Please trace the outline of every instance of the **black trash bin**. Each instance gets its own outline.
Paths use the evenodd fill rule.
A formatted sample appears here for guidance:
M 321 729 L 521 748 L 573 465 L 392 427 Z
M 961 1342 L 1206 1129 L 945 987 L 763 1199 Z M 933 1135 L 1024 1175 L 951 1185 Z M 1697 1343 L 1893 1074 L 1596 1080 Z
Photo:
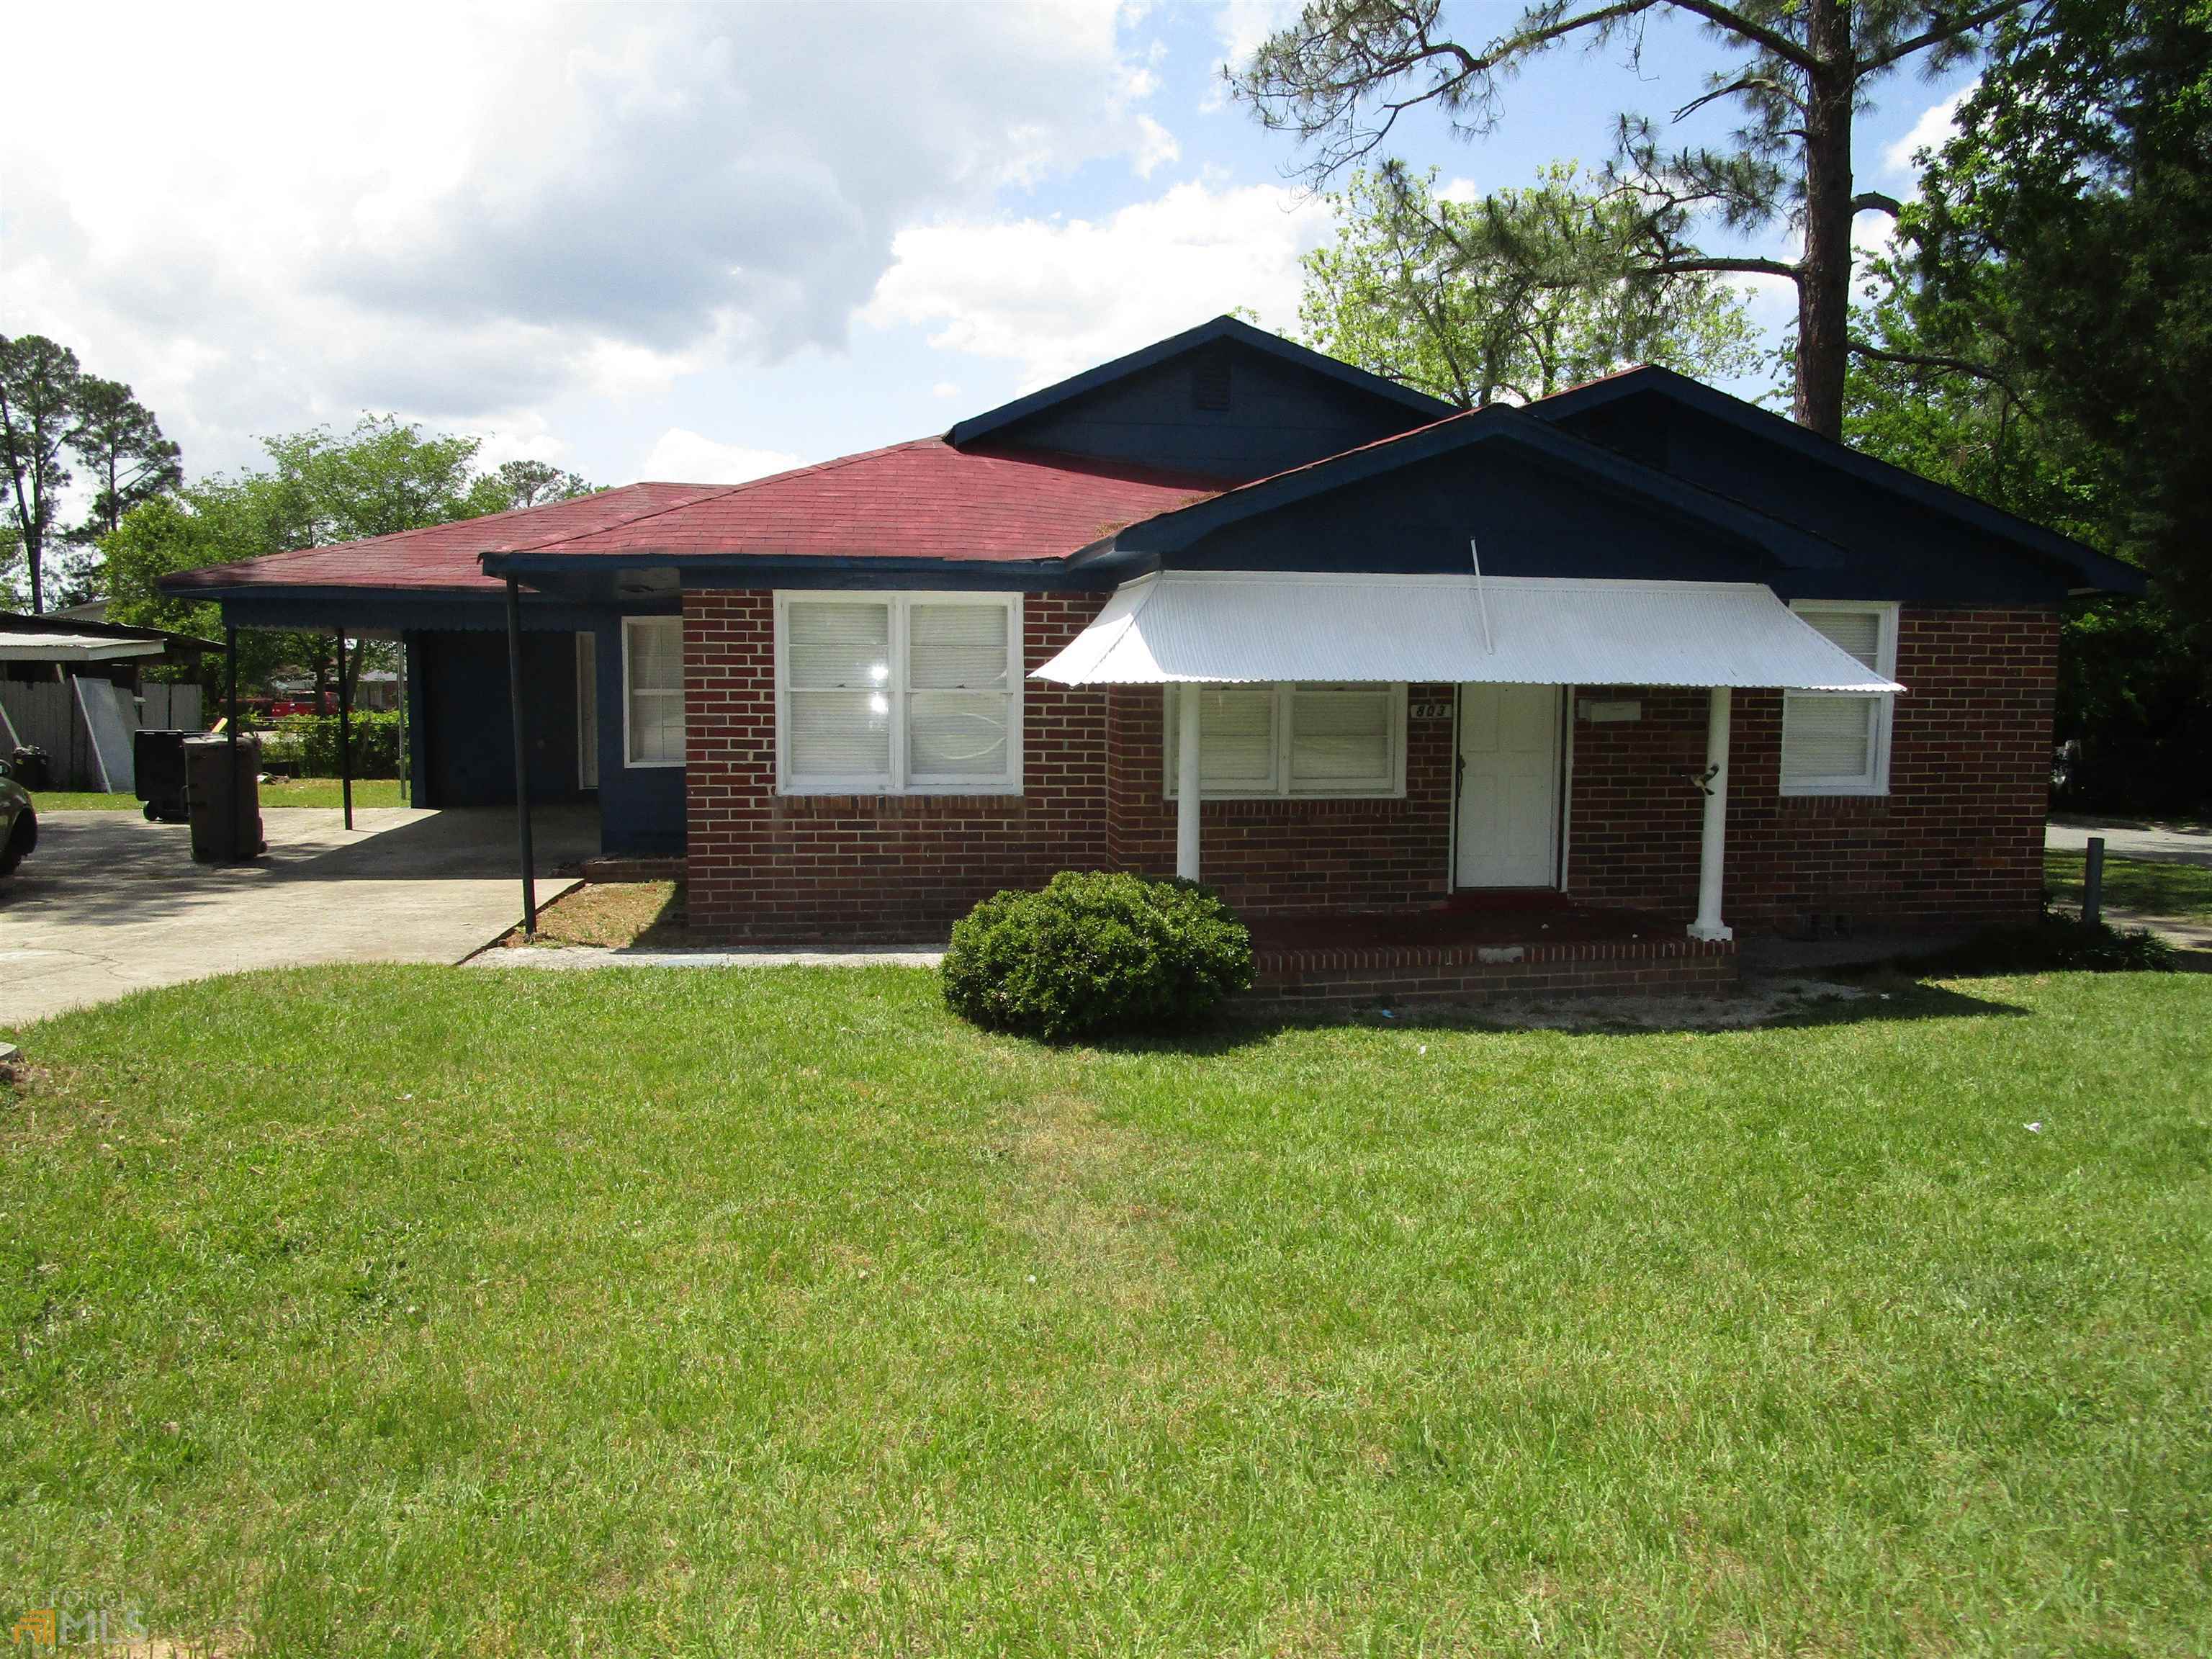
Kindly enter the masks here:
M 258 808 L 258 778 L 260 742 L 251 733 L 240 733 L 234 745 L 236 769 L 233 771 L 234 744 L 229 736 L 215 734 L 189 737 L 183 741 L 187 784 L 186 795 L 193 858 L 200 862 L 234 862 L 251 860 L 266 850 Z
M 48 788 L 50 779 L 49 757 L 44 750 L 34 745 L 23 745 L 14 749 L 11 757 L 11 774 L 25 789 L 35 793 Z
M 150 821 L 180 823 L 187 821 L 186 777 L 184 743 L 190 734 L 182 730 L 140 729 L 134 738 L 135 794 L 144 803 L 144 816 Z

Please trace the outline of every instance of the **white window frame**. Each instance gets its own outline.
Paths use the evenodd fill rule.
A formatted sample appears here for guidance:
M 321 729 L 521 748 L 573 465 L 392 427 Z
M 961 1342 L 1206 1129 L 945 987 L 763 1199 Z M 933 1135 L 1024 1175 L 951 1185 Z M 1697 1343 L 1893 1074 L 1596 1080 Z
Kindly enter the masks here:
M 783 795 L 1011 796 L 1022 793 L 1024 669 L 1022 595 L 1017 592 L 945 590 L 777 590 L 774 595 L 774 667 L 777 793 Z M 1000 607 L 1006 612 L 1009 702 L 1006 770 L 995 775 L 909 783 L 908 725 L 909 616 L 915 604 L 935 605 L 965 605 Z M 882 774 L 799 776 L 793 771 L 789 729 L 791 698 L 787 653 L 789 605 L 793 602 L 888 605 L 890 664 L 887 693 L 890 699 L 888 771 Z
M 1784 759 L 1778 757 L 1779 793 L 1784 797 L 1877 797 L 1890 793 L 1890 763 L 1895 698 L 1892 693 L 1785 691 L 1784 705 L 1783 757 L 1786 757 L 1790 705 L 1800 699 L 1861 699 L 1869 702 L 1869 768 L 1861 774 L 1790 781 Z M 1886 679 L 1895 680 L 1899 606 L 1895 601 L 1800 600 L 1791 602 L 1790 610 L 1801 617 L 1834 614 L 1873 615 L 1878 618 L 1877 659 L 1874 670 Z
M 673 693 L 653 688 L 640 692 L 633 687 L 631 638 L 634 629 L 645 626 L 674 627 L 678 634 L 679 665 L 683 663 L 682 635 L 683 618 L 677 615 L 624 616 L 622 619 L 622 691 L 623 753 L 624 769 L 650 769 L 681 768 L 686 764 L 685 756 L 672 759 L 641 759 L 636 757 L 632 733 L 632 707 L 635 696 L 676 696 L 681 711 L 685 691 L 681 678 Z M 688 750 L 688 718 L 684 720 L 685 744 Z
M 1275 786 L 1261 789 L 1202 789 L 1202 799 L 1401 799 L 1406 793 L 1408 686 L 1404 683 L 1316 682 L 1244 684 L 1223 689 L 1268 691 L 1274 696 Z M 1363 782 L 1337 787 L 1293 787 L 1291 763 L 1293 734 L 1291 714 L 1296 692 L 1302 690 L 1390 693 L 1389 780 L 1383 788 Z M 1189 687 L 1170 685 L 1163 699 L 1163 798 L 1172 802 L 1179 798 L 1177 769 L 1172 740 L 1177 732 L 1178 697 Z

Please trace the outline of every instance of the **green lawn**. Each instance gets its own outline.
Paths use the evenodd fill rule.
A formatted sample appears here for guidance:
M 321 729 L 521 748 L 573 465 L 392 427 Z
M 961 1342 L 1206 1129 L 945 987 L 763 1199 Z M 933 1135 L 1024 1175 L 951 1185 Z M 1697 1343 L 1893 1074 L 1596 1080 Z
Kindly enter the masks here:
M 2110 907 L 2143 914 L 2212 921 L 2212 867 L 2122 860 L 2108 855 L 2104 867 L 2104 903 Z M 2077 852 L 2045 850 L 2046 885 L 2054 902 L 2078 909 L 2082 896 L 2086 854 Z
M 343 805 L 340 784 L 335 778 L 333 779 L 273 780 L 260 786 L 260 801 L 264 807 L 339 808 Z M 46 791 L 33 794 L 34 807 L 42 814 L 62 811 L 141 811 L 143 804 L 131 793 Z M 402 805 L 398 780 L 357 780 L 353 787 L 356 808 Z
M 140 996 L 18 1033 L 37 1075 L 0 1109 L 9 1182 L 0 1205 L 0 1583 L 68 1587 L 143 1607 L 155 1633 L 266 1654 L 2199 1654 L 2212 1632 L 2212 977 L 2160 975 L 1964 981 L 1837 1009 L 1830 1024 L 1723 1034 L 1492 1033 L 1401 1023 L 1230 1034 L 1184 1047 L 1053 1052 L 955 1024 L 923 972 L 351 969 L 244 976 Z

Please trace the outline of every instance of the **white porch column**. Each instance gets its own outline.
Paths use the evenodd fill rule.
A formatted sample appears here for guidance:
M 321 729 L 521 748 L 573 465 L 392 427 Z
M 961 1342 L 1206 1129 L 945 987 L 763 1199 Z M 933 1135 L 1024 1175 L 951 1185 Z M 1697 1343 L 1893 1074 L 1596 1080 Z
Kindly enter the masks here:
M 1200 687 L 1188 683 L 1178 687 L 1179 716 L 1177 782 L 1178 799 L 1176 850 L 1176 876 L 1194 882 L 1200 878 Z
M 1727 940 L 1734 935 L 1722 920 L 1723 878 L 1732 690 L 1728 687 L 1710 688 L 1707 747 L 1708 777 L 1703 814 L 1698 915 L 1687 930 L 1691 938 L 1709 941 Z

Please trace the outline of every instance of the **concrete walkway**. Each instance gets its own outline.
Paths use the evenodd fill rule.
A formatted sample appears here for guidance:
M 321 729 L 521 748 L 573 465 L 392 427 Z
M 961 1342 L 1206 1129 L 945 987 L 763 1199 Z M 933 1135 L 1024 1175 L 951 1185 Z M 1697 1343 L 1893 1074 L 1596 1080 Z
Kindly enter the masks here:
M 2046 847 L 2054 850 L 2084 851 L 2091 836 L 2104 837 L 2108 858 L 2212 866 L 2212 824 L 2093 818 L 2069 816 L 2052 818 L 2046 827 Z
M 246 866 L 199 866 L 190 858 L 188 830 L 117 811 L 58 812 L 41 817 L 40 847 L 13 877 L 0 880 L 0 1030 L 143 988 L 237 970 L 335 962 L 458 962 L 500 936 L 520 919 L 512 811 L 374 809 L 356 811 L 356 830 L 347 833 L 336 810 L 285 808 L 263 813 L 270 853 Z M 574 884 L 551 873 L 598 851 L 597 812 L 574 807 L 545 809 L 535 820 L 541 903 Z
M 485 969 L 515 969 L 572 971 L 617 967 L 688 968 L 763 968 L 799 966 L 861 967 L 881 965 L 933 968 L 940 964 L 945 952 L 939 950 L 780 950 L 765 947 L 707 948 L 670 950 L 538 945 L 488 950 L 470 958 L 466 966 Z

